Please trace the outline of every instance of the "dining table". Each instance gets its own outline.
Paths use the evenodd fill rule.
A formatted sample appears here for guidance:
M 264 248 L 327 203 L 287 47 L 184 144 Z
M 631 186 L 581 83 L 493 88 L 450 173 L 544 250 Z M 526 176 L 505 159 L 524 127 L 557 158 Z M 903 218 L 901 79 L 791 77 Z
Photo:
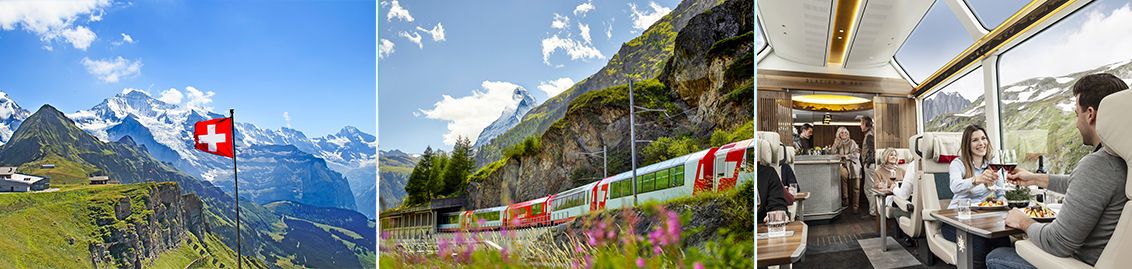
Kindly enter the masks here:
M 976 237 L 981 237 L 990 239 L 1010 236 L 1016 234 L 1023 233 L 1026 231 L 1006 226 L 1004 217 L 1008 214 L 1008 210 L 990 210 L 972 209 L 971 216 L 969 219 L 962 219 L 958 218 L 958 211 L 954 209 L 944 209 L 932 212 L 931 216 L 948 225 L 955 227 L 956 231 L 956 240 L 957 252 L 956 263 L 957 268 L 962 269 L 974 268 L 974 258 L 976 253 L 971 252 Z
M 764 267 L 778 265 L 780 269 L 785 269 L 790 268 L 793 263 L 800 262 L 804 256 L 808 234 L 808 227 L 803 221 L 793 221 L 786 225 L 787 236 L 757 239 L 757 266 Z M 757 227 L 757 233 L 767 233 L 768 227 L 764 224 L 759 224 Z

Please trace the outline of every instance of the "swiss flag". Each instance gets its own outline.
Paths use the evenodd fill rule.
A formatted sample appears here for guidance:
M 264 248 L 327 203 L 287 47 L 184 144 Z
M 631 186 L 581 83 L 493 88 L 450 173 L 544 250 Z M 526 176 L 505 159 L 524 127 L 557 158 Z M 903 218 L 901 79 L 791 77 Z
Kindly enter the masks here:
M 193 138 L 195 142 L 195 148 L 202 151 L 213 154 L 233 158 L 233 127 L 231 118 L 218 118 L 195 123 L 194 133 Z

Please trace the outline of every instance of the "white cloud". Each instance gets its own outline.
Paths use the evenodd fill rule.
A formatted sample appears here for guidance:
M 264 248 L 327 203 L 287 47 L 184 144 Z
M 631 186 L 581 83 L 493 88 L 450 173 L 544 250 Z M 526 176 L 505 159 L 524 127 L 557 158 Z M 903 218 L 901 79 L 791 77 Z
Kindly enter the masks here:
M 408 10 L 404 8 L 400 5 L 398 0 L 392 0 L 390 9 L 386 12 L 387 21 L 392 21 L 392 19 L 396 18 L 402 21 L 413 22 L 414 18 L 410 14 Z
M 131 44 L 134 43 L 134 39 L 129 35 L 125 33 L 120 33 L 120 34 L 122 37 L 121 43 L 122 42 Z
M 139 74 L 143 63 L 139 60 L 128 60 L 119 56 L 114 59 L 109 59 L 91 60 L 85 57 L 81 60 L 81 64 L 85 67 L 88 72 L 104 82 L 113 83 L 118 82 L 120 78 L 128 77 Z
M 291 119 L 289 112 L 284 111 L 282 115 L 285 122 L 285 126 L 288 128 L 292 128 Z
M 576 83 L 570 77 L 563 77 L 558 79 L 550 81 L 540 81 L 538 88 L 544 92 L 548 95 L 548 99 L 555 96 L 568 89 Z
M 201 91 L 191 86 L 185 86 L 185 92 L 187 98 L 182 106 L 183 107 L 199 111 L 212 111 L 213 107 L 212 108 L 213 97 L 215 96 L 215 92 L 211 91 Z
M 161 101 L 170 104 L 179 104 L 182 102 L 184 95 L 183 93 L 175 88 L 170 88 L 170 89 L 163 91 L 157 99 Z
M 632 13 L 631 17 L 633 18 L 633 28 L 640 30 L 644 30 L 673 10 L 669 8 L 661 6 L 655 2 L 650 2 L 649 6 L 652 10 L 651 14 L 646 10 L 638 10 L 636 4 L 632 3 L 629 4 Z
M 552 20 L 551 27 L 557 29 L 565 29 L 569 24 L 569 17 L 560 15 L 561 14 L 555 13 L 554 14 L 554 19 Z
M 1001 56 L 999 73 L 1004 86 L 1025 79 L 1036 77 L 1057 77 L 1102 66 L 1116 62 L 1132 59 L 1132 50 L 1125 49 L 1132 47 L 1132 9 L 1127 3 L 1118 8 L 1098 8 L 1103 5 L 1093 5 L 1088 13 L 1073 15 L 1080 23 L 1069 21 L 1060 23 Z
M 566 38 L 561 38 L 556 34 L 551 37 L 542 40 L 542 51 L 544 62 L 545 64 L 550 65 L 549 60 L 550 55 L 560 49 L 564 51 L 570 56 L 571 60 L 586 59 L 604 59 L 605 57 L 599 50 L 592 46 L 588 46 L 581 42 L 568 37 Z
M 398 35 L 405 38 L 411 42 L 417 44 L 419 48 L 423 49 L 422 36 L 418 33 L 414 32 L 410 34 L 410 33 L 402 31 L 398 33 Z
M 588 25 L 579 22 L 578 26 L 580 30 L 580 33 L 584 40 L 587 44 L 592 44 L 592 40 L 590 34 L 590 29 Z
M 69 43 L 76 48 L 85 50 L 97 36 L 87 27 L 80 25 L 76 26 L 76 22 L 85 17 L 88 22 L 101 21 L 103 9 L 111 5 L 110 0 L 74 0 L 72 1 L 0 1 L 0 30 L 9 31 L 21 28 L 37 35 L 44 44 L 43 49 L 53 50 L 52 41 L 61 40 Z
M 458 137 L 466 137 L 470 139 L 476 139 L 482 130 L 498 118 L 505 109 L 515 108 L 520 100 L 514 99 L 513 94 L 514 90 L 521 87 L 513 83 L 500 81 L 484 81 L 481 85 L 482 89 L 473 91 L 471 95 L 457 98 L 447 95 L 443 95 L 442 100 L 435 103 L 430 110 L 419 109 L 420 113 L 413 112 L 415 116 L 423 114 L 426 118 L 447 121 L 448 132 L 443 135 L 444 144 L 454 145 Z
M 423 28 L 419 26 L 416 27 L 417 30 L 431 35 L 433 41 L 440 42 L 446 40 L 445 35 L 445 31 L 441 23 L 437 23 L 431 30 Z
M 579 16 L 579 15 L 583 16 L 588 12 L 595 9 L 595 7 L 592 3 L 592 1 L 588 1 L 588 2 L 580 4 L 574 9 L 573 13 L 575 16 Z
M 612 37 L 613 24 L 614 20 L 611 20 L 607 25 L 606 33 L 607 39 L 611 39 Z
M 86 50 L 90 45 L 96 38 L 96 34 L 88 28 L 84 26 L 79 26 L 72 28 L 63 30 L 60 34 L 64 39 L 74 47 L 81 50 Z
M 387 39 L 382 39 L 380 40 L 379 49 L 379 58 L 383 58 L 387 56 L 392 54 L 395 50 L 394 48 L 395 46 L 393 42 Z

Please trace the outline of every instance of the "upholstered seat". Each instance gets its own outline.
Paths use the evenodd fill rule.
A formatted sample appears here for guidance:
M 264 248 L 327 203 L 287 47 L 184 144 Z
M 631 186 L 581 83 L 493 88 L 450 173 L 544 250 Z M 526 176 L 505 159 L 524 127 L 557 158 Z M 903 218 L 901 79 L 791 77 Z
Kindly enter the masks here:
M 957 251 L 955 243 L 944 238 L 940 231 L 941 223 L 929 214 L 939 210 L 950 202 L 952 195 L 949 186 L 949 163 L 958 153 L 958 146 L 962 133 L 946 132 L 937 132 L 935 133 L 926 133 L 913 138 L 912 144 L 918 155 L 922 157 L 920 163 L 923 173 L 917 185 L 920 196 L 923 210 L 918 211 L 923 220 L 924 238 L 931 253 L 948 264 L 956 264 L 956 257 Z
M 1128 255 L 1132 250 L 1132 206 L 1131 202 L 1126 202 L 1116 229 L 1094 267 L 1072 257 L 1058 257 L 1046 252 L 1028 240 L 1021 240 L 1016 243 L 1016 248 L 1019 255 L 1038 268 L 1127 268 L 1132 265 L 1132 255 Z M 1132 107 L 1132 91 L 1126 90 L 1109 96 L 1102 100 L 1096 122 L 1097 132 L 1103 144 L 1107 148 L 1123 158 L 1128 165 L 1132 167 L 1132 126 L 1127 118 L 1128 107 Z M 1127 181 L 1126 186 L 1126 196 L 1132 200 L 1132 181 Z M 1132 169 L 1126 177 L 1132 178 Z

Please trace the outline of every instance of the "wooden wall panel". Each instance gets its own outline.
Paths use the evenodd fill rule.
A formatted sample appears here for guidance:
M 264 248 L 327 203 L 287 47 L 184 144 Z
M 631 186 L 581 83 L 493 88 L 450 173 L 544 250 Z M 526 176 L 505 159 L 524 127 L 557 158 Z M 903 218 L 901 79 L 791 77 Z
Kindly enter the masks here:
M 908 138 L 916 134 L 915 100 L 910 98 L 890 97 L 879 96 L 874 98 L 874 123 L 877 146 L 878 150 L 889 147 L 900 148 L 909 148 Z
M 757 127 L 758 131 L 777 132 L 780 136 L 782 143 L 789 145 L 793 145 L 793 133 L 792 129 L 793 121 L 790 95 L 784 91 L 771 90 L 767 89 L 758 89 L 757 110 L 756 118 L 758 119 Z

